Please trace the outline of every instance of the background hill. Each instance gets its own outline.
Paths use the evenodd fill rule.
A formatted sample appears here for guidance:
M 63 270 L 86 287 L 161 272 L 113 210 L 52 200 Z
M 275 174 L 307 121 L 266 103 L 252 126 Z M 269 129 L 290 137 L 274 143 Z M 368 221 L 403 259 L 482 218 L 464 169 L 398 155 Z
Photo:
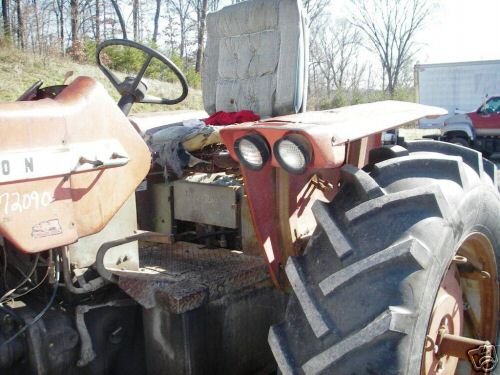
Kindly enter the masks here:
M 119 95 L 109 81 L 101 72 L 97 66 L 89 64 L 80 64 L 70 59 L 57 56 L 40 56 L 27 52 L 23 52 L 15 48 L 0 45 L 0 102 L 14 101 L 28 88 L 38 80 L 43 80 L 45 86 L 63 83 L 65 72 L 73 71 L 73 75 L 68 81 L 82 75 L 91 77 L 103 84 L 112 97 L 118 101 Z M 190 94 L 184 102 L 174 106 L 135 104 L 131 112 L 154 111 L 163 111 L 181 109 L 202 109 L 203 105 L 200 90 L 190 88 Z M 160 94 L 173 96 L 180 89 L 180 85 L 149 79 L 145 79 L 152 94 Z

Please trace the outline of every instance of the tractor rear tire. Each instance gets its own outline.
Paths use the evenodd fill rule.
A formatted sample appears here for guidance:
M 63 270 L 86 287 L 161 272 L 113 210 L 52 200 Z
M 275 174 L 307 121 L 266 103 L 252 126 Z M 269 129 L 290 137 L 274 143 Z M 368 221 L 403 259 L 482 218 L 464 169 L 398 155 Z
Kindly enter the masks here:
M 287 309 L 284 322 L 271 327 L 268 340 L 282 374 L 322 374 L 357 375 L 421 374 L 426 335 L 438 289 L 458 250 L 466 239 L 475 234 L 489 241 L 494 265 L 489 271 L 494 281 L 498 281 L 500 258 L 500 198 L 496 185 L 496 168 L 476 151 L 444 142 L 417 141 L 407 143 L 405 148 L 377 150 L 373 154 L 379 159 L 366 172 L 348 165 L 341 169 L 341 190 L 331 203 L 316 202 L 313 211 L 318 224 L 303 255 L 289 258 L 285 269 L 293 291 Z M 484 338 L 496 343 L 498 339 L 496 331 L 492 337 Z M 498 315 L 498 307 L 493 307 L 494 314 Z M 498 288 L 494 293 L 498 302 Z M 380 161 L 381 154 L 386 160 Z

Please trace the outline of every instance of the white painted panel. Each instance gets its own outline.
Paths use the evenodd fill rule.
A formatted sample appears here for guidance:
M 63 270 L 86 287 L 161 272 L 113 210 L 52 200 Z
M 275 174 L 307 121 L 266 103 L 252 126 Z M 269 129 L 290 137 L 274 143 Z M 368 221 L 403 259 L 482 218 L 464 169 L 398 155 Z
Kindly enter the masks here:
M 500 61 L 494 60 L 492 61 L 468 62 L 458 63 L 417 65 L 415 68 L 418 75 L 418 81 L 419 103 L 446 108 L 451 116 L 457 111 L 464 112 L 470 112 L 475 110 L 482 104 L 483 98 L 487 95 L 492 96 L 500 93 Z M 432 120 L 426 119 L 420 120 L 420 127 L 429 127 L 432 125 L 441 125 L 447 116 Z
M 121 144 L 116 140 L 100 140 L 91 142 L 75 143 L 54 147 L 47 147 L 36 149 L 4 151 L 0 153 L 0 183 L 10 182 L 63 175 L 100 168 L 125 165 L 128 161 L 128 156 Z

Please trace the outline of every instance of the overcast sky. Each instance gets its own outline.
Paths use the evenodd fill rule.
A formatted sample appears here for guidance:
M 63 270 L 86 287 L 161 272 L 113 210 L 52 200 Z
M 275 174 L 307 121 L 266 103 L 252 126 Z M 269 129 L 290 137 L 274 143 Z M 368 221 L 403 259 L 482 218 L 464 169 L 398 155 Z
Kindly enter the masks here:
M 417 36 L 420 43 L 420 51 L 417 57 L 418 63 L 431 63 L 465 61 L 500 59 L 500 0 L 436 0 L 437 6 L 432 17 L 429 21 L 427 27 Z M 345 16 L 347 0 L 333 0 L 330 11 L 333 17 L 340 16 Z M 228 4 L 231 0 L 222 0 L 222 3 Z
M 418 35 L 420 51 L 417 56 L 418 63 L 432 63 L 466 61 L 500 59 L 500 0 L 436 0 L 436 7 L 425 28 Z M 340 17 L 345 16 L 347 0 L 332 0 L 331 15 Z
M 419 38 L 424 44 L 419 55 L 419 63 L 448 62 L 493 59 L 500 59 L 500 0 L 441 0 L 427 28 L 421 34 Z

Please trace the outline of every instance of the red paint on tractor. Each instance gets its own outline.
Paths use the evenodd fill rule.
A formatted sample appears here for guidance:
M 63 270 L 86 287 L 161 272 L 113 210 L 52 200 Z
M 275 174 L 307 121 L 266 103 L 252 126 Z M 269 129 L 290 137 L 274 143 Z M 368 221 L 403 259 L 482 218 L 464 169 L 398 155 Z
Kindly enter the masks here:
M 87 77 L 79 77 L 54 99 L 0 104 L 0 130 L 4 136 L 0 139 L 0 196 L 0 233 L 21 250 L 27 252 L 37 252 L 73 243 L 80 238 L 100 231 L 124 203 L 147 173 L 150 166 L 150 152 L 140 136 L 100 84 Z

